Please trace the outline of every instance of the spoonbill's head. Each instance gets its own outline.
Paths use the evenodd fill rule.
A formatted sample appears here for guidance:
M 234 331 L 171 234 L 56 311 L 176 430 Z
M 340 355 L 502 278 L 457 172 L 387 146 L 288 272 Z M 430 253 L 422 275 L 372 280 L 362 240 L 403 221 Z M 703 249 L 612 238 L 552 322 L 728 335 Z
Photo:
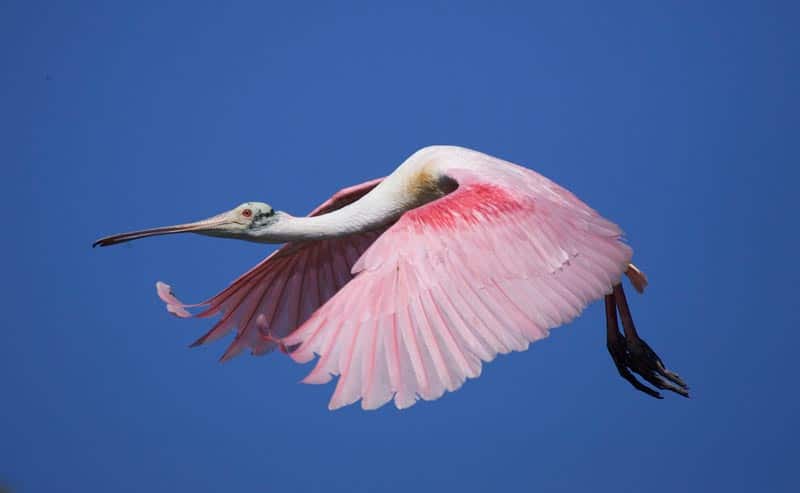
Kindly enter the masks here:
M 195 222 L 154 228 L 118 234 L 102 238 L 94 242 L 93 246 L 109 246 L 150 236 L 192 232 L 203 235 L 246 239 L 250 239 L 254 232 L 265 227 L 277 219 L 274 209 L 266 203 L 258 202 L 246 202 L 229 211 L 224 212 L 215 216 Z

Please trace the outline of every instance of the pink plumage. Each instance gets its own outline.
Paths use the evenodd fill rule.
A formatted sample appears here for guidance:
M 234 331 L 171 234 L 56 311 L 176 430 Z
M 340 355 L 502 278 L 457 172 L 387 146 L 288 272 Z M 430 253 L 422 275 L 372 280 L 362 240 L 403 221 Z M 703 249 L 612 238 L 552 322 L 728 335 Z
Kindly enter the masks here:
M 287 243 L 202 305 L 183 305 L 165 283 L 157 283 L 157 292 L 173 315 L 189 317 L 188 308 L 203 307 L 196 317 L 220 316 L 216 324 L 192 345 L 214 341 L 233 331 L 236 335 L 221 359 L 228 360 L 247 348 L 256 356 L 280 347 L 298 362 L 318 361 L 303 382 L 322 384 L 339 375 L 329 407 L 333 409 L 359 401 L 364 409 L 374 409 L 392 400 L 399 409 L 413 405 L 419 399 L 434 400 L 480 374 L 482 365 L 500 354 L 527 349 L 530 343 L 547 336 L 551 329 L 571 321 L 590 303 L 606 295 L 608 346 L 621 374 L 640 390 L 661 397 L 631 377 L 628 367 L 656 386 L 687 395 L 685 383 L 666 369 L 654 353 L 641 356 L 637 344 L 647 346 L 636 334 L 619 282 L 625 272 L 640 292 L 647 283 L 643 273 L 630 264 L 632 251 L 622 240 L 622 231 L 561 186 L 530 170 L 472 150 L 449 146 L 434 146 L 417 151 L 389 176 L 344 189 L 303 218 L 295 218 L 261 203 L 245 203 L 232 211 L 196 223 L 123 234 L 99 240 L 97 244 L 106 245 L 157 234 L 189 231 L 256 241 Z M 621 313 L 626 336 L 618 335 L 616 311 Z
M 236 329 L 236 336 L 220 360 L 226 361 L 249 347 L 254 355 L 266 354 L 278 346 L 278 340 L 291 332 L 352 278 L 350 271 L 356 260 L 380 233 L 376 231 L 304 243 L 289 243 L 277 250 L 214 297 L 197 305 L 185 305 L 172 294 L 170 286 L 160 281 L 156 285 L 159 296 L 166 304 L 168 311 L 180 317 L 191 316 L 185 308 L 206 307 L 196 317 L 201 318 L 220 315 L 220 320 L 204 335 L 191 345 L 196 346 L 215 341 Z M 313 210 L 308 216 L 314 216 L 335 210 L 355 201 L 377 185 L 382 178 L 344 189 Z
M 291 356 L 302 363 L 318 354 L 322 356 L 306 382 L 324 383 L 334 375 L 341 375 L 329 407 L 336 408 L 361 400 L 364 408 L 376 408 L 393 398 L 400 409 L 413 404 L 418 396 L 429 401 L 460 387 L 466 379 L 479 376 L 481 361 L 491 361 L 497 353 L 526 350 L 529 343 L 547 336 L 549 329 L 571 321 L 587 304 L 610 292 L 630 262 L 631 249 L 620 241 L 621 230 L 561 188 L 531 171 L 507 175 L 452 169 L 447 174 L 460 184 L 456 192 L 407 212 L 365 251 L 353 268 L 355 277 L 284 342 L 301 345 Z

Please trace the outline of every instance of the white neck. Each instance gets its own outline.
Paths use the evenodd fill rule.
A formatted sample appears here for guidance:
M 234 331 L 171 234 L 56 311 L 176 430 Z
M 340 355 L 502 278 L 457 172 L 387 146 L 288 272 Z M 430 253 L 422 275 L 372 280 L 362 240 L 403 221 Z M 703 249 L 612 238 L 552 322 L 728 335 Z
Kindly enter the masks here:
M 274 221 L 257 230 L 248 233 L 248 240 L 265 243 L 280 243 L 313 240 L 345 236 L 378 229 L 394 222 L 406 211 L 440 197 L 454 188 L 450 179 L 446 184 L 445 191 L 441 187 L 442 177 L 435 162 L 429 159 L 431 150 L 423 150 L 408 158 L 401 166 L 365 195 L 351 204 L 326 214 L 310 217 L 295 217 L 283 212 L 277 212 Z
M 357 201 L 342 208 L 323 215 L 308 217 L 296 217 L 281 211 L 276 212 L 275 221 L 258 230 L 253 231 L 248 239 L 252 241 L 264 243 L 279 243 L 299 241 L 316 240 L 344 236 L 373 230 L 393 222 L 406 210 L 404 204 L 393 201 L 381 200 L 377 194 L 368 194 Z

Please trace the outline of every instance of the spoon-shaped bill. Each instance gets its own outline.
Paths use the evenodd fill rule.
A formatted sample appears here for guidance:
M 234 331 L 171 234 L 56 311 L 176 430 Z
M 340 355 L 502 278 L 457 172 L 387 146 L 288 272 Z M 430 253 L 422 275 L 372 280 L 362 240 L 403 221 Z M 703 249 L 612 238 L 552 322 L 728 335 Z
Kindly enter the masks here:
M 164 235 L 191 232 L 207 232 L 231 223 L 228 214 L 222 214 L 210 218 L 195 222 L 154 228 L 147 229 L 113 235 L 96 240 L 91 247 L 105 247 L 151 236 Z

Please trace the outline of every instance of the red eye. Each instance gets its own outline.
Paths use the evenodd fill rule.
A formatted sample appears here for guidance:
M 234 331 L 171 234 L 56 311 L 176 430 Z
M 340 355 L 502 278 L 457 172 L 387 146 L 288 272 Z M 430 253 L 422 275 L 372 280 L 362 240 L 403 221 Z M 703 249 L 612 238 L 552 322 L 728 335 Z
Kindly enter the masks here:
M 252 210 L 250 209 L 243 209 L 241 213 L 243 217 L 248 218 L 252 216 Z

